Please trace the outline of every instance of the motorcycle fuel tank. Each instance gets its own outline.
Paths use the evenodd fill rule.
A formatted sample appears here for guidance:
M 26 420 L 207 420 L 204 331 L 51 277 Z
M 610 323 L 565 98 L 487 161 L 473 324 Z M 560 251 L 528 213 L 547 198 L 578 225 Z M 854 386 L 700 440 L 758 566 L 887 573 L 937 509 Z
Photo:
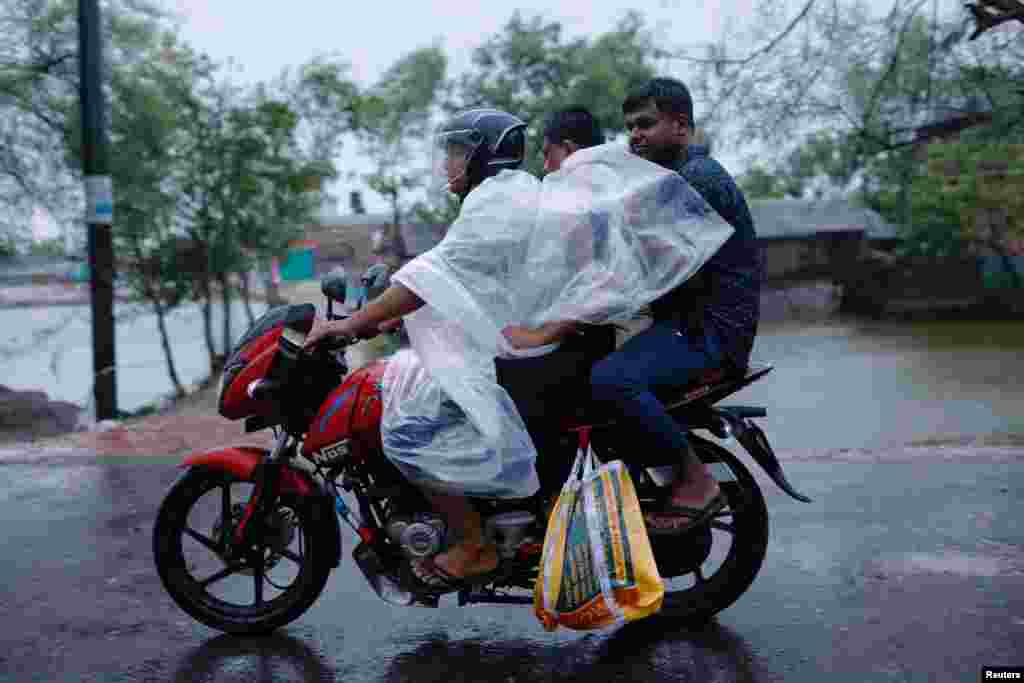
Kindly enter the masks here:
M 378 361 L 354 372 L 338 387 L 329 394 L 309 427 L 302 451 L 303 455 L 310 456 L 319 451 L 329 451 L 348 439 L 352 455 L 365 457 L 369 451 L 381 451 L 382 381 L 386 365 L 386 361 Z M 329 452 L 320 454 L 329 459 L 333 454 Z

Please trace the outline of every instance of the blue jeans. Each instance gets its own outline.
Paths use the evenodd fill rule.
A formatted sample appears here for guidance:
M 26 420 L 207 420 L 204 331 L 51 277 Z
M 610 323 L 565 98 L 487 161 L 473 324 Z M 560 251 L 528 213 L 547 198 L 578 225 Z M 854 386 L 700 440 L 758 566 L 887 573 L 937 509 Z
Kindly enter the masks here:
M 717 368 L 723 364 L 724 356 L 715 334 L 709 330 L 705 332 L 703 344 L 696 343 L 679 330 L 675 320 L 661 320 L 632 338 L 618 350 L 603 359 L 594 366 L 591 375 L 592 394 L 595 401 L 624 421 L 628 430 L 637 429 L 637 434 L 625 441 L 636 444 L 635 452 L 620 454 L 636 464 L 649 466 L 679 463 L 687 450 L 686 427 L 669 415 L 655 394 L 683 387 L 705 370 Z

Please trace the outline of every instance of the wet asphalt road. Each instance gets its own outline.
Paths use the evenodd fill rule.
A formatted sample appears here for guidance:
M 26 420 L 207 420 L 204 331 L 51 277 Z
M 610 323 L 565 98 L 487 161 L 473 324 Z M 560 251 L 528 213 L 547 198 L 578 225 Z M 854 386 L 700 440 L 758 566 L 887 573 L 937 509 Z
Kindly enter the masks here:
M 0 513 L 6 533 L 0 557 L 0 681 L 161 681 L 275 683 L 298 681 L 742 681 L 977 681 L 982 665 L 1024 665 L 1024 456 L 994 461 L 919 461 L 881 464 L 811 460 L 785 463 L 790 480 L 816 501 L 810 505 L 793 501 L 762 479 L 772 519 L 772 538 L 766 563 L 752 589 L 712 624 L 697 630 L 653 620 L 602 633 L 543 632 L 528 608 L 443 605 L 439 610 L 394 608 L 377 600 L 349 560 L 336 570 L 319 602 L 300 619 L 268 639 L 243 639 L 222 635 L 191 620 L 165 595 L 151 563 L 151 525 L 159 500 L 178 473 L 170 460 L 109 464 L 77 460 L 39 464 L 0 464 Z M 351 533 L 346 533 L 346 558 L 353 546 Z

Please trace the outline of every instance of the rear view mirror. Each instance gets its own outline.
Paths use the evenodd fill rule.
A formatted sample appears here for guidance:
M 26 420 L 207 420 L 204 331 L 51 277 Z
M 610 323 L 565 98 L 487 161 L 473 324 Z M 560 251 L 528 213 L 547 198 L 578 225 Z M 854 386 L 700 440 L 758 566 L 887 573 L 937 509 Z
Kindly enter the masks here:
M 333 273 L 324 277 L 321 282 L 321 290 L 323 294 L 331 300 L 340 303 L 344 303 L 346 295 L 347 279 L 347 275 L 343 272 L 338 273 Z
M 366 300 L 371 301 L 381 295 L 389 287 L 391 272 L 391 268 L 387 265 L 383 263 L 377 263 L 369 267 L 362 277 L 362 283 L 366 290 Z

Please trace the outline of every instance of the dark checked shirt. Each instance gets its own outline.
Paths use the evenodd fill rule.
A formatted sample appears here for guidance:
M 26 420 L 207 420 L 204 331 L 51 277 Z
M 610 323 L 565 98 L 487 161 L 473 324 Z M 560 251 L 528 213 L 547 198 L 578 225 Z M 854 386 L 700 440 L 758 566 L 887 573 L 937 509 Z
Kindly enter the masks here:
M 707 146 L 691 145 L 685 158 L 673 168 L 734 228 L 734 233 L 693 278 L 652 304 L 654 319 L 678 318 L 682 328 L 702 340 L 701 330 L 711 330 L 723 346 L 727 356 L 737 367 L 746 367 L 751 352 L 759 318 L 760 289 L 764 276 L 763 256 L 757 243 L 752 217 L 742 192 L 728 172 L 715 160 L 709 156 Z

